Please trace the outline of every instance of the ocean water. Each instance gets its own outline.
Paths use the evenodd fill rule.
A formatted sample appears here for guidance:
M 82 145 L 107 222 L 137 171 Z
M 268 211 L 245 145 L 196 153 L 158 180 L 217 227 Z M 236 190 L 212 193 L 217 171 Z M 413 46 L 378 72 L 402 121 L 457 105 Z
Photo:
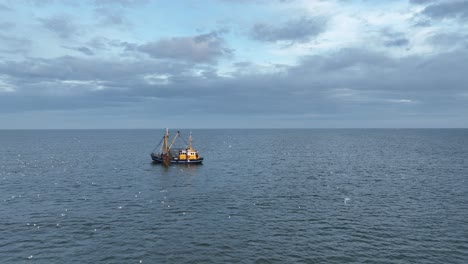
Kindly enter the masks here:
M 149 154 L 162 137 L 163 130 L 80 130 L 0 131 L 0 263 L 468 263 L 468 129 L 350 129 L 266 130 L 193 130 L 194 144 L 206 161 L 200 166 L 175 165 L 168 167 L 152 164 Z

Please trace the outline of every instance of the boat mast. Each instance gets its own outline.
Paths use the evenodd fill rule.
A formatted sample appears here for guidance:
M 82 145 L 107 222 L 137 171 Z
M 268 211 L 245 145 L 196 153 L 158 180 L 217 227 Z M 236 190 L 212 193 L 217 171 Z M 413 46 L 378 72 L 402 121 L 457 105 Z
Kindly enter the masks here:
M 192 149 L 192 132 L 190 132 L 189 141 L 189 149 Z
M 166 132 L 164 136 L 163 144 L 163 148 L 162 152 L 163 154 L 167 154 L 169 151 L 168 143 L 169 141 L 169 135 L 168 128 L 166 128 Z

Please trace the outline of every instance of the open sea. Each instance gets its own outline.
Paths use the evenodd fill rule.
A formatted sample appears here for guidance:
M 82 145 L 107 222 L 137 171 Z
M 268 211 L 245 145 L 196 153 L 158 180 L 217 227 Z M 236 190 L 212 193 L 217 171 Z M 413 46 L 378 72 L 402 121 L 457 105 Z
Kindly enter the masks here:
M 201 166 L 173 165 L 168 167 L 152 164 L 150 154 L 165 132 L 157 130 L 0 130 L 0 263 L 461 263 L 468 263 L 468 129 L 325 129 L 193 130 L 194 146 L 206 160 Z M 181 130 L 183 136 L 188 137 L 188 130 Z

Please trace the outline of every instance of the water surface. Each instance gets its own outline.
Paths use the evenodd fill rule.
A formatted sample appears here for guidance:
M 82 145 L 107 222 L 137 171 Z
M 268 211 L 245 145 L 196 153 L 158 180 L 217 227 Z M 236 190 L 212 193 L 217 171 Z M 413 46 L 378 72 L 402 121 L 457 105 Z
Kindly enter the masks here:
M 307 130 L 193 130 L 194 144 L 205 158 L 203 166 L 174 165 L 167 168 L 152 164 L 149 154 L 161 138 L 163 130 L 76 130 L 0 131 L 0 263 L 265 263 L 468 263 L 468 129 L 421 130 L 371 129 Z

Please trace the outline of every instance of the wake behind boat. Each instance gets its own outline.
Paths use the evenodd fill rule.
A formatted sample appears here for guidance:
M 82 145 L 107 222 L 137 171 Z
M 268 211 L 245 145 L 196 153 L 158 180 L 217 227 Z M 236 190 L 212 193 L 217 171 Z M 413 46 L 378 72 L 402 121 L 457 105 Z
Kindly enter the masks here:
M 177 139 L 181 138 L 180 135 L 179 130 L 169 145 L 169 132 L 167 128 L 166 131 L 161 141 L 155 149 L 156 149 L 160 146 L 160 153 L 151 152 L 151 157 L 154 163 L 160 163 L 164 165 L 175 164 L 200 164 L 203 162 L 203 158 L 199 156 L 199 152 L 192 147 L 192 137 L 191 132 L 189 138 L 189 144 L 186 144 L 186 148 L 172 148 Z

